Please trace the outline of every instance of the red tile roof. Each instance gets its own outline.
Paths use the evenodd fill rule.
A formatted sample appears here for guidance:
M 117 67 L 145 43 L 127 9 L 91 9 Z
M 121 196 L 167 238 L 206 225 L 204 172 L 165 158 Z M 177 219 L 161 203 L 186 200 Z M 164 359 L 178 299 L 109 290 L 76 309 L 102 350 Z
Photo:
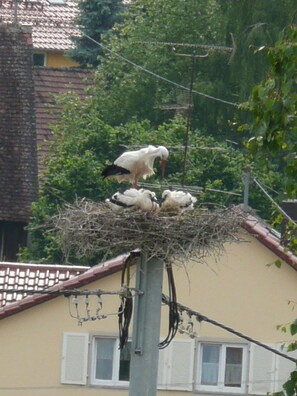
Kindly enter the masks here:
M 18 0 L 17 17 L 19 25 L 32 26 L 32 31 L 33 49 L 39 50 L 65 51 L 73 47 L 72 41 L 70 40 L 70 36 L 77 36 L 80 34 L 76 25 L 75 27 L 74 20 L 78 11 L 75 0 L 65 0 L 58 4 L 51 4 L 51 0 Z M 0 0 L 0 22 L 9 23 L 13 23 L 14 19 L 14 0 Z
M 39 172 L 43 169 L 42 161 L 44 156 L 48 151 L 48 147 L 46 143 L 52 139 L 52 133 L 50 128 L 50 124 L 55 122 L 58 116 L 56 111 L 56 108 L 52 107 L 54 102 L 54 95 L 62 93 L 73 92 L 77 94 L 81 97 L 87 97 L 86 89 L 94 83 L 94 73 L 90 70 L 71 68 L 54 68 L 34 67 L 33 71 L 35 90 L 36 125 L 36 129 L 38 150 L 38 162 Z
M 260 219 L 255 217 L 251 215 L 248 215 L 246 221 L 242 224 L 243 228 L 251 234 L 281 259 L 297 270 L 297 257 L 290 251 L 282 246 L 280 240 L 280 236 L 275 232 Z
M 247 232 L 257 239 L 265 246 L 284 261 L 297 270 L 297 257 L 290 252 L 289 252 L 280 245 L 280 237 L 260 219 L 248 214 L 242 226 Z M 124 255 L 90 268 L 86 267 L 75 267 L 85 269 L 85 271 L 77 276 L 73 275 L 70 279 L 61 281 L 48 289 L 52 292 L 61 290 L 77 289 L 99 279 L 112 274 L 120 270 L 124 263 L 126 256 Z M 0 319 L 7 317 L 28 308 L 49 300 L 58 296 L 58 294 L 43 294 L 39 295 L 27 296 L 21 300 L 15 301 L 0 307 Z M 12 276 L 11 284 L 4 285 L 1 276 L 0 279 L 0 289 L 4 287 L 14 287 L 17 283 L 19 278 L 16 276 Z M 40 267 L 47 267 L 43 266 L 35 265 L 36 274 Z M 9 263 L 1 263 L 4 267 L 9 265 Z M 56 268 L 61 266 L 49 266 Z M 21 264 L 15 264 L 16 266 L 21 266 Z M 0 267 L 0 275 L 1 273 L 1 265 Z
M 76 289 L 88 284 L 94 281 L 119 271 L 123 266 L 126 256 L 120 256 L 116 258 L 93 267 L 81 267 L 41 265 L 36 265 L 28 264 L 31 270 L 33 279 L 35 274 L 43 267 L 46 273 L 46 267 L 52 268 L 47 273 L 46 279 L 48 284 L 53 281 L 49 275 L 53 273 L 60 274 L 56 279 L 55 286 L 49 286 L 49 290 L 52 294 L 38 294 L 23 296 L 25 295 L 20 295 L 21 300 L 17 299 L 12 302 L 7 303 L 7 299 L 8 293 L 3 293 L 6 297 L 6 304 L 2 304 L 0 307 L 0 320 L 26 309 L 49 300 L 58 296 L 60 294 L 53 294 L 54 291 Z M 4 278 L 0 277 L 0 288 L 6 288 L 10 289 L 18 287 L 24 289 L 24 276 L 21 277 L 17 275 L 17 270 L 11 278 L 10 284 L 2 284 Z M 42 278 L 33 285 L 29 285 L 29 278 L 26 277 L 28 290 L 35 290 L 39 287 L 42 288 L 42 286 L 37 284 L 45 281 Z M 3 267 L 10 267 L 12 263 L 2 263 Z M 21 264 L 15 264 L 15 270 L 19 267 L 23 265 Z M 63 279 L 57 279 L 60 277 L 66 277 Z M 23 264 L 25 268 L 27 264 Z M 1 265 L 0 267 L 0 275 L 1 273 Z M 0 302 L 1 300 L 1 292 L 0 294 Z M 68 274 L 68 279 L 65 273 Z M 73 273 L 71 270 L 73 267 Z
M 0 262 L 0 288 L 9 290 L 13 289 L 18 290 L 43 290 L 53 286 L 60 282 L 63 282 L 79 275 L 87 271 L 90 267 L 76 266 L 48 265 L 11 263 L 4 262 Z M 0 293 L 0 307 L 3 307 L 13 302 L 19 301 L 28 295 L 24 293 L 18 293 L 17 291 L 13 293 L 5 293 L 7 292 Z

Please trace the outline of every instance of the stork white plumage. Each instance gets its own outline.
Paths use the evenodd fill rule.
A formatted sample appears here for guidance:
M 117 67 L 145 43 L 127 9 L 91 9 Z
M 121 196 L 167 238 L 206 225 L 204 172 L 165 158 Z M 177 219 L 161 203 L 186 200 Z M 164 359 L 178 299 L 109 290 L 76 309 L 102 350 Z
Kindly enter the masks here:
M 112 195 L 113 196 L 109 199 L 104 200 L 110 208 L 115 212 L 119 212 L 123 210 L 134 210 L 138 208 L 137 205 L 138 199 L 139 201 L 140 194 L 138 190 L 132 188 L 127 190 L 126 190 L 122 193 L 123 192 L 118 192 Z
M 115 212 L 120 212 L 124 210 L 141 210 L 145 212 L 155 212 L 159 207 L 155 193 L 151 191 L 143 189 L 138 190 L 133 188 L 130 188 L 122 193 L 120 192 L 115 193 L 110 199 L 105 200 L 106 204 Z
M 140 189 L 139 191 L 141 195 L 138 205 L 139 205 L 139 209 L 140 209 L 146 212 L 154 212 L 158 210 L 159 208 L 159 206 L 157 198 L 155 193 L 149 190 L 144 189 Z
M 155 173 L 153 168 L 155 159 L 160 157 L 161 161 L 162 177 L 164 177 L 166 163 L 169 153 L 165 146 L 160 146 L 156 147 L 150 144 L 148 147 L 133 151 L 126 151 L 113 162 L 113 164 L 106 167 L 101 174 L 103 178 L 110 177 L 116 178 L 119 182 L 130 181 L 133 188 L 137 188 L 137 181 L 142 178 L 145 179 Z
M 171 210 L 176 211 L 176 210 L 180 213 L 182 213 L 188 210 L 193 210 L 194 206 L 194 205 L 197 201 L 197 198 L 193 196 L 188 192 L 175 190 L 171 191 L 172 190 L 165 190 L 162 195 L 162 198 L 161 209 Z

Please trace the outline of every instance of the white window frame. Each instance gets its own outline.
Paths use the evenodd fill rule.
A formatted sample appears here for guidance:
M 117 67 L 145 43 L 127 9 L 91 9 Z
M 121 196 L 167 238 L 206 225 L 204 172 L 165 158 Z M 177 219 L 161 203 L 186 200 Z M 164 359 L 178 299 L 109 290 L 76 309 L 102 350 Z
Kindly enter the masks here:
M 248 367 L 248 344 L 233 343 L 225 342 L 219 342 L 209 341 L 205 340 L 198 343 L 197 354 L 196 384 L 195 389 L 197 391 L 213 392 L 236 393 L 246 393 L 247 389 Z M 201 384 L 202 368 L 202 352 L 204 344 L 211 345 L 216 345 L 220 346 L 219 366 L 218 381 L 218 385 L 205 385 Z M 241 387 L 229 387 L 224 385 L 225 365 L 226 355 L 226 351 L 227 347 L 242 348 L 242 364 Z
M 91 349 L 91 367 L 90 384 L 92 385 L 128 388 L 129 386 L 129 381 L 120 381 L 118 377 L 119 376 L 120 362 L 120 354 L 121 352 L 119 348 L 119 339 L 116 337 L 104 336 L 98 335 L 92 336 Z M 100 380 L 96 378 L 96 366 L 97 354 L 96 341 L 99 339 L 106 339 L 114 341 L 113 356 L 112 379 L 110 380 Z

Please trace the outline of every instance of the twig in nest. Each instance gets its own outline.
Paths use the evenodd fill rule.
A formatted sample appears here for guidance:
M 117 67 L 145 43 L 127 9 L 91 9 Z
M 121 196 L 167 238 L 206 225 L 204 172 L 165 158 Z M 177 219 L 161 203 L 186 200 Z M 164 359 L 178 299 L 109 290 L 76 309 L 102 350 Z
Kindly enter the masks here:
M 162 260 L 173 261 L 181 263 L 190 258 L 195 261 L 201 262 L 209 254 L 219 253 L 223 248 L 224 242 L 238 241 L 238 231 L 243 218 L 233 208 L 221 209 L 210 211 L 196 209 L 178 216 L 162 216 L 162 214 L 148 215 L 140 211 L 115 213 L 109 209 L 105 203 L 98 203 L 86 200 L 76 201 L 73 205 L 68 205 L 59 214 L 52 218 L 52 231 L 55 232 L 65 255 L 74 255 L 78 258 L 93 257 L 104 251 L 106 257 L 111 257 L 136 249 L 140 249 L 147 254 L 148 258 L 157 257 Z

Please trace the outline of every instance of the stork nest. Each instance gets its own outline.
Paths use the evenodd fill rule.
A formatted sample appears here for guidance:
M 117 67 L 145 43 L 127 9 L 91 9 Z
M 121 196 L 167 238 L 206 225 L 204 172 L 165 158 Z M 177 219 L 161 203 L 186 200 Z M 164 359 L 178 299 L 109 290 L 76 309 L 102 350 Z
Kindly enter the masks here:
M 159 213 L 149 214 L 138 211 L 122 211 L 116 214 L 104 202 L 98 203 L 83 199 L 65 207 L 59 214 L 52 218 L 52 225 L 60 244 L 65 257 L 74 256 L 79 259 L 89 258 L 101 256 L 105 259 L 137 249 L 145 253 L 149 259 L 154 257 L 167 261 L 183 263 L 189 259 L 199 262 L 204 261 L 204 258 L 210 255 L 219 255 L 223 249 L 224 243 L 229 242 L 239 241 L 238 233 L 243 217 L 233 208 L 227 208 L 210 211 L 203 209 L 196 209 L 180 214 L 159 211 Z

